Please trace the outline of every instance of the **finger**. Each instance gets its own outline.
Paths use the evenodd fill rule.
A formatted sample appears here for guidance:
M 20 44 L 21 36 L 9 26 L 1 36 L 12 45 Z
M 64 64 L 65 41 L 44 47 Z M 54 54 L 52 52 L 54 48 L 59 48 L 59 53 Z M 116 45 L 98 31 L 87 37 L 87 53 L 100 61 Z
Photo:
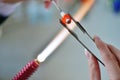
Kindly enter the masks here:
M 116 48 L 112 45 L 108 44 L 108 47 L 114 55 L 115 55 L 119 62 L 120 62 L 120 50 Z
M 118 76 L 120 73 L 120 69 L 118 63 L 118 62 L 115 57 L 111 52 L 108 47 L 107 44 L 102 41 L 99 37 L 95 36 L 94 38 L 96 45 L 98 48 L 100 52 L 104 63 L 108 73 L 110 77 L 110 79 L 111 79 L 115 80 L 116 76 Z
M 99 65 L 97 59 L 93 56 L 86 50 L 85 49 L 85 54 L 88 58 L 88 64 L 89 68 L 90 80 L 101 80 L 100 70 Z
M 114 57 L 113 54 L 110 51 L 106 44 L 100 38 L 96 36 L 94 37 L 94 40 L 97 47 L 98 48 L 105 63 L 107 63 L 107 64 L 111 64 L 111 61 L 113 62 Z M 110 60 L 112 60 L 110 61 Z M 106 66 L 108 66 L 106 65 Z

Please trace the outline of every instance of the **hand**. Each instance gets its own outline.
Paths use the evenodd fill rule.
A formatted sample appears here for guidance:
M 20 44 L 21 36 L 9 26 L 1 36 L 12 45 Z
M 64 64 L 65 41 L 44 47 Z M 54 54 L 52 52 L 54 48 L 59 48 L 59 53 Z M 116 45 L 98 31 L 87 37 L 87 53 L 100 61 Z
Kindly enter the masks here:
M 2 2 L 7 3 L 16 3 L 22 1 L 27 1 L 25 0 L 2 0 Z
M 98 37 L 94 37 L 95 43 L 100 52 L 101 56 L 102 56 L 103 62 L 105 65 L 105 67 L 108 73 L 109 77 L 110 80 L 120 80 L 120 50 L 119 50 L 113 46 L 105 43 Z M 99 65 L 97 59 L 93 56 L 87 51 L 85 51 L 85 53 L 88 58 L 89 69 L 90 75 L 90 80 L 101 80 L 101 75 Z

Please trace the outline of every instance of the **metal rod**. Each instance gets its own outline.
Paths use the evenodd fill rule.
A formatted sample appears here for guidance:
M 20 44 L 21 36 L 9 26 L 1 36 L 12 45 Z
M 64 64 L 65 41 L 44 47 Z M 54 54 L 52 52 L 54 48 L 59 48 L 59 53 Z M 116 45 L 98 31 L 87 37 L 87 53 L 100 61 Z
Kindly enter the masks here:
M 59 11 L 62 12 L 62 8 L 61 10 L 60 6 L 58 6 L 58 4 L 53 0 L 51 0 L 52 2 Z

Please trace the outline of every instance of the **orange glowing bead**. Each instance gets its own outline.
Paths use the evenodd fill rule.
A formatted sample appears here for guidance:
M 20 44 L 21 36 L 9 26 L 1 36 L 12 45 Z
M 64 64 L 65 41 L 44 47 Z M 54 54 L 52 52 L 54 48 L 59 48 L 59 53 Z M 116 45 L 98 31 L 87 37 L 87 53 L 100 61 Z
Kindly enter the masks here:
M 65 14 L 62 18 L 61 21 L 65 24 L 70 24 L 71 22 L 71 18 L 69 14 Z

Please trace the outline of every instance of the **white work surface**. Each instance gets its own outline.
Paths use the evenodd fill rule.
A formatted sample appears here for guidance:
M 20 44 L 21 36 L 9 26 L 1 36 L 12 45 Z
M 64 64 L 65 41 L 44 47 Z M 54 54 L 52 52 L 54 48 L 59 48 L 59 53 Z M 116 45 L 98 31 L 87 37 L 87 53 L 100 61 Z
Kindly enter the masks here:
M 9 80 L 29 61 L 36 58 L 37 56 L 47 45 L 56 35 L 62 28 L 61 24 L 59 23 L 59 19 L 60 17 L 56 9 L 53 5 L 49 10 L 45 10 L 42 3 L 38 3 L 41 4 L 37 8 L 32 3 L 31 8 L 32 12 L 31 12 L 29 7 L 23 6 L 22 6 L 16 10 L 14 14 L 10 17 L 2 27 L 3 27 L 3 33 L 1 38 L 0 39 L 0 80 Z M 69 36 L 62 45 L 57 48 L 53 53 L 45 62 L 41 64 L 37 71 L 31 77 L 29 80 L 89 80 L 89 76 L 87 60 L 86 56 L 84 54 L 84 48 L 71 36 Z M 89 33 L 93 36 L 93 35 L 97 35 L 101 37 L 105 42 L 112 44 L 119 48 L 120 48 L 120 36 L 119 38 L 120 30 L 120 13 L 118 14 L 114 13 L 110 8 L 106 0 L 96 0 L 95 4 L 86 16 L 81 22 L 81 23 Z M 67 6 L 71 5 L 73 7 L 64 9 L 67 13 L 66 9 L 68 9 L 72 15 L 77 11 L 79 5 L 77 4 L 75 5 L 71 3 Z M 102 80 L 108 80 L 108 76 L 105 71 L 104 67 L 101 66 Z M 80 31 L 77 27 L 74 31 L 78 33 L 80 39 L 84 39 L 79 32 Z M 88 43 L 90 42 L 86 40 L 87 44 Z M 74 9 L 70 10 L 70 8 Z M 91 46 L 93 45 L 88 45 Z

